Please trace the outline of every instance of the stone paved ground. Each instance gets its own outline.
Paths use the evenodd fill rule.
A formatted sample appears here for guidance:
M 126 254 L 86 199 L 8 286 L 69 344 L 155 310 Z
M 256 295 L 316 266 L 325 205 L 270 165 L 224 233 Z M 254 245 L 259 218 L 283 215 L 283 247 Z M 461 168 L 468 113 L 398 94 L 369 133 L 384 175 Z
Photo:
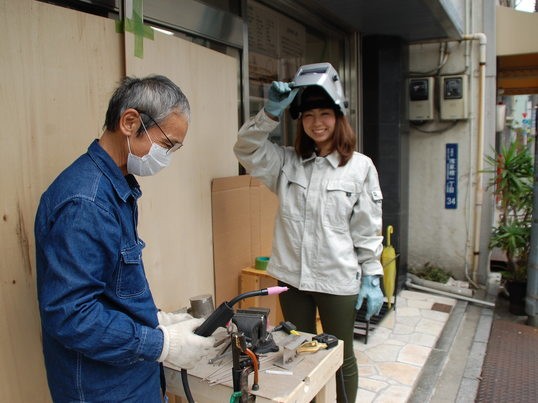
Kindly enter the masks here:
M 354 345 L 359 367 L 359 387 L 357 401 L 363 403 L 374 402 L 379 403 L 388 402 L 393 403 L 406 402 L 411 394 L 424 366 L 436 344 L 450 316 L 450 310 L 458 302 L 454 299 L 432 294 L 403 290 L 398 294 L 396 310 L 391 310 L 375 329 L 370 331 L 367 345 L 362 338 L 355 340 Z

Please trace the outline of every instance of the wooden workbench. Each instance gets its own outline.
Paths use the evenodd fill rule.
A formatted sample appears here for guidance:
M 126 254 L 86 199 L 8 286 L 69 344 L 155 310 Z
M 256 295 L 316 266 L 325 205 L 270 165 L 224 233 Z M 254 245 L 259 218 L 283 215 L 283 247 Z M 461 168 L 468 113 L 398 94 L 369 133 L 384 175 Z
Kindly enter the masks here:
M 256 395 L 256 402 L 307 403 L 316 397 L 316 403 L 326 403 L 336 401 L 336 389 L 335 374 L 342 364 L 343 360 L 343 342 L 339 341 L 338 345 L 329 350 L 320 350 L 315 353 L 307 353 L 299 355 L 295 364 L 288 372 L 284 369 L 272 366 L 271 360 L 281 360 L 282 354 L 282 346 L 279 352 L 267 354 L 267 358 L 261 358 L 259 374 L 259 390 L 250 392 Z M 231 355 L 227 361 L 223 361 L 220 366 L 213 365 L 204 360 L 193 369 L 188 371 L 189 384 L 193 398 L 200 403 L 218 403 L 229 402 L 233 392 Z M 165 367 L 165 372 L 168 392 L 178 396 L 185 396 L 181 380 L 181 374 L 179 368 Z M 217 372 L 223 374 L 226 378 L 212 386 L 204 379 Z M 282 332 L 275 332 L 274 337 L 277 344 L 281 343 L 283 339 Z M 278 374 L 264 372 L 268 369 L 283 372 Z M 253 374 L 249 374 L 249 390 L 253 381 Z M 302 336 L 310 340 L 312 335 L 302 333 Z M 214 356 L 219 348 L 215 348 L 209 356 Z

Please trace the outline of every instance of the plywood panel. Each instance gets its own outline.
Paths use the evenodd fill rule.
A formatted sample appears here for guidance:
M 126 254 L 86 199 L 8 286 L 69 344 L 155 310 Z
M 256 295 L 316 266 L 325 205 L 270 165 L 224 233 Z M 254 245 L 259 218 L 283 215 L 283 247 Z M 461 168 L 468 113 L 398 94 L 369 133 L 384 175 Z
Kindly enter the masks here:
M 1 238 L 0 249 L 0 402 L 50 401 L 41 351 L 40 324 L 36 298 L 33 223 L 40 195 L 60 171 L 86 150 L 91 140 L 100 136 L 108 99 L 125 71 L 123 35 L 116 33 L 114 21 L 30 0 L 0 0 L 0 22 L 4 30 L 0 42 L 0 95 L 0 120 L 2 124 L 0 155 L 2 166 L 0 173 Z M 210 201 L 210 178 L 236 174 L 237 164 L 231 150 L 237 129 L 237 68 L 234 59 L 174 38 L 164 39 L 165 48 L 153 48 L 146 43 L 146 57 L 151 56 L 156 67 L 146 71 L 167 74 L 184 88 L 193 106 L 193 121 L 185 145 L 169 170 L 141 182 L 145 193 L 141 206 L 141 233 L 150 246 L 145 256 L 149 277 L 158 302 L 173 307 L 195 294 L 213 290 Z M 134 61 L 131 72 L 142 75 L 147 65 Z M 161 46 L 159 35 L 152 44 Z
M 189 297 L 201 294 L 214 294 L 214 285 L 211 216 L 211 178 L 236 175 L 238 165 L 232 150 L 237 134 L 238 76 L 238 63 L 234 58 L 194 44 L 182 39 L 156 32 L 153 40 L 144 40 L 143 58 L 134 57 L 134 38 L 132 34 L 125 34 L 126 69 L 128 74 L 141 77 L 150 74 L 163 74 L 180 86 L 190 100 L 192 114 L 190 127 L 183 148 L 174 155 L 172 165 L 154 177 L 140 179 L 144 194 L 140 202 L 140 225 L 139 232 L 147 244 L 144 254 L 144 263 L 157 305 L 166 311 L 187 305 Z
M 0 83 L 0 119 L 2 123 L 0 155 L 2 166 L 0 173 L 1 238 L 0 255 L 0 402 L 41 402 L 50 400 L 46 381 L 41 349 L 40 326 L 36 295 L 33 227 L 35 211 L 41 194 L 55 176 L 77 156 L 85 151 L 91 140 L 100 134 L 109 95 L 123 71 L 122 58 L 122 37 L 116 34 L 113 20 L 83 14 L 31 0 L 0 0 L 0 22 L 3 32 L 0 41 L 0 69 L 2 76 Z

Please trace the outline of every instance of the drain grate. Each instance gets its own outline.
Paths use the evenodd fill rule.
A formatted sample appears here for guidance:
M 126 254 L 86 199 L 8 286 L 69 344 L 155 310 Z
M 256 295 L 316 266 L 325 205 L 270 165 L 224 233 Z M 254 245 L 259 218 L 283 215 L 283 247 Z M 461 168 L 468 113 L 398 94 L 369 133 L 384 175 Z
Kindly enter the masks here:
M 431 308 L 431 310 L 440 312 L 449 313 L 451 312 L 452 308 L 452 306 L 447 304 L 438 303 L 434 303 Z

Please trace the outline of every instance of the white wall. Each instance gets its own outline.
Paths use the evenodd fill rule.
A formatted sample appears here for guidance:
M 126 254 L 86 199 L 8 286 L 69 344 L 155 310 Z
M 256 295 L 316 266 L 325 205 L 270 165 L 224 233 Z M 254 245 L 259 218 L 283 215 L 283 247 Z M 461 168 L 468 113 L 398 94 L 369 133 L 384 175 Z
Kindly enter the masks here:
M 476 133 L 470 133 L 475 127 L 476 108 L 473 104 L 472 113 L 473 118 L 455 124 L 451 121 L 438 121 L 439 111 L 435 111 L 436 121 L 418 126 L 410 125 L 410 201 L 409 224 L 409 266 L 418 267 L 427 262 L 452 270 L 461 271 L 468 253 L 466 244 L 469 237 L 468 227 L 472 217 L 472 208 L 470 202 L 473 196 L 473 190 L 468 187 L 475 159 L 474 146 Z M 458 173 L 458 208 L 453 210 L 445 209 L 445 147 L 446 143 L 457 143 L 459 156 Z M 429 71 L 439 63 L 439 44 L 413 45 L 410 50 L 410 71 Z M 449 60 L 440 73 L 444 74 L 458 73 L 465 70 L 464 54 L 468 45 L 464 43 L 450 43 L 448 47 L 450 54 Z M 475 93 L 476 81 L 475 77 L 470 77 L 470 87 Z M 434 99 L 439 98 L 439 89 L 436 87 Z M 419 130 L 440 132 L 427 134 Z M 435 85 L 439 85 L 439 79 L 435 78 Z
M 409 262 L 410 267 L 419 268 L 428 262 L 452 272 L 458 279 L 464 279 L 472 273 L 473 255 L 473 223 L 475 211 L 475 192 L 477 180 L 477 147 L 478 131 L 479 41 L 457 41 L 447 43 L 448 60 L 440 70 L 439 75 L 467 74 L 469 79 L 469 118 L 456 122 L 439 120 L 438 100 L 440 95 L 439 77 L 435 77 L 435 120 L 419 126 L 410 125 L 410 161 Z M 494 39 L 487 45 L 488 61 L 486 80 L 486 126 L 483 150 L 487 153 L 494 142 L 495 132 L 489 128 L 494 124 L 495 84 Z M 458 143 L 458 209 L 445 209 L 445 152 L 447 143 Z M 410 72 L 429 72 L 437 67 L 441 59 L 439 43 L 410 45 Z M 484 32 L 485 27 L 484 20 L 491 9 L 482 10 L 482 1 L 467 2 L 466 21 L 466 33 Z M 489 234 L 489 198 L 486 193 L 482 213 L 483 221 L 480 231 L 482 235 L 480 244 L 481 266 L 485 267 L 488 258 L 487 241 Z M 484 185 L 488 178 L 483 177 Z M 421 131 L 433 131 L 427 134 Z

